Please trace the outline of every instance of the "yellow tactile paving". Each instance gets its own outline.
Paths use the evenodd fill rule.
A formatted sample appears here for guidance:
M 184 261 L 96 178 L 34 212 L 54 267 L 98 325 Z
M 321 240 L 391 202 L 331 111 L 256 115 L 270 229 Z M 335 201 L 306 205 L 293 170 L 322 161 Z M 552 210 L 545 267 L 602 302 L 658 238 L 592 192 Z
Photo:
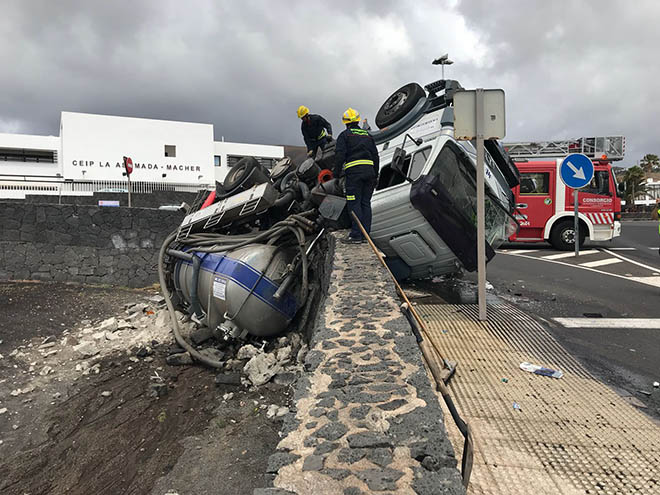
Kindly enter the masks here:
M 450 384 L 451 393 L 463 418 L 471 426 L 475 447 L 474 463 L 469 494 L 573 495 L 600 494 L 660 494 L 660 427 L 590 375 L 584 367 L 567 353 L 547 331 L 526 314 L 507 304 L 489 305 L 489 323 L 478 322 L 476 305 L 420 305 L 416 308 L 424 320 L 433 340 L 448 358 L 459 362 L 457 371 Z M 524 372 L 518 367 L 524 361 L 562 370 L 565 375 L 559 380 Z M 447 421 L 448 429 L 458 455 L 462 455 L 463 440 L 456 428 Z M 521 409 L 514 409 L 515 402 Z

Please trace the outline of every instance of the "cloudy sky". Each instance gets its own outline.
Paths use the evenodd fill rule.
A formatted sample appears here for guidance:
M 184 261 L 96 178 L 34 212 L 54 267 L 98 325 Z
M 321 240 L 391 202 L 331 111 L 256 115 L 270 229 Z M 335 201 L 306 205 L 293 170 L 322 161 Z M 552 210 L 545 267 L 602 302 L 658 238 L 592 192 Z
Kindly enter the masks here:
M 445 73 L 467 87 L 504 88 L 507 100 L 507 141 L 536 140 L 598 135 L 626 135 L 628 166 L 647 153 L 660 154 L 658 123 L 660 116 L 660 66 L 658 62 L 660 1 L 562 0 L 450 0 L 310 1 L 126 0 L 2 0 L 0 7 L 0 132 L 57 135 L 61 110 L 175 120 L 213 123 L 217 140 L 278 144 L 301 144 L 296 109 L 302 103 L 340 127 L 340 114 L 351 105 L 372 121 L 383 100 L 395 89 L 411 80 L 424 84 L 440 78 L 440 69 L 429 62 L 446 51 L 455 62 Z

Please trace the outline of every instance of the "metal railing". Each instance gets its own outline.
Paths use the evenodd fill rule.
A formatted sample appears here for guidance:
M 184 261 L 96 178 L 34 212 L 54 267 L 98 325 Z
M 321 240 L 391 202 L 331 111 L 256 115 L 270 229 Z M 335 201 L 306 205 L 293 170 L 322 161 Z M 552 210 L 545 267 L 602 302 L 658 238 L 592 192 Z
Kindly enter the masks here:
M 14 180 L 0 179 L 0 192 L 9 191 L 24 192 L 30 194 L 54 194 L 73 195 L 77 194 L 88 195 L 100 192 L 128 193 L 128 181 L 116 181 L 110 180 L 88 181 L 44 180 L 39 181 L 33 180 Z M 131 183 L 131 192 L 135 194 L 145 194 L 162 191 L 185 192 L 196 192 L 201 189 L 209 189 L 214 187 L 208 184 L 174 183 L 139 181 Z

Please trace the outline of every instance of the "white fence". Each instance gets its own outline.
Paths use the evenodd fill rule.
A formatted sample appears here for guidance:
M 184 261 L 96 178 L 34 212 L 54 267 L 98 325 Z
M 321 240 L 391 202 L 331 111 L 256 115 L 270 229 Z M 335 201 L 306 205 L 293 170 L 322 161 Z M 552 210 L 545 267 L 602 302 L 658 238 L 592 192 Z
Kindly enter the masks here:
M 8 180 L 0 179 L 0 198 L 25 198 L 25 195 L 51 195 L 74 196 L 90 196 L 96 192 L 124 193 L 128 192 L 128 181 L 87 181 L 81 182 L 61 181 Z M 143 182 L 131 182 L 131 192 L 135 194 L 142 194 L 163 191 L 186 192 L 196 192 L 201 189 L 210 189 L 214 186 L 203 184 L 177 183 Z

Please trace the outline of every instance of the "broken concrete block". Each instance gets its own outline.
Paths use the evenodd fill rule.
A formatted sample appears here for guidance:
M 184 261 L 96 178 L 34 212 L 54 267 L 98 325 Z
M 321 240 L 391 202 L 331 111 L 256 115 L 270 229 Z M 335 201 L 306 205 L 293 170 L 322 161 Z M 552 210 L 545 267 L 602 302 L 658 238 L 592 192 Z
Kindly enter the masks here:
M 97 346 L 92 342 L 85 341 L 73 347 L 74 351 L 78 353 L 82 359 L 90 358 L 96 355 L 100 352 Z
M 98 326 L 98 330 L 103 332 L 107 331 L 112 332 L 116 331 L 118 328 L 118 323 L 116 318 L 115 317 L 111 317 L 111 318 L 105 320 Z
M 249 381 L 255 386 L 260 386 L 267 382 L 276 374 L 281 371 L 281 365 L 277 360 L 276 356 L 272 354 L 266 354 L 262 353 L 254 356 L 247 362 L 243 370 Z
M 174 354 L 167 356 L 166 360 L 167 364 L 172 365 L 189 365 L 193 363 L 192 356 L 187 352 L 182 353 Z
M 240 360 L 245 359 L 250 359 L 254 357 L 259 351 L 257 348 L 250 344 L 247 344 L 240 348 L 236 356 L 236 358 Z

